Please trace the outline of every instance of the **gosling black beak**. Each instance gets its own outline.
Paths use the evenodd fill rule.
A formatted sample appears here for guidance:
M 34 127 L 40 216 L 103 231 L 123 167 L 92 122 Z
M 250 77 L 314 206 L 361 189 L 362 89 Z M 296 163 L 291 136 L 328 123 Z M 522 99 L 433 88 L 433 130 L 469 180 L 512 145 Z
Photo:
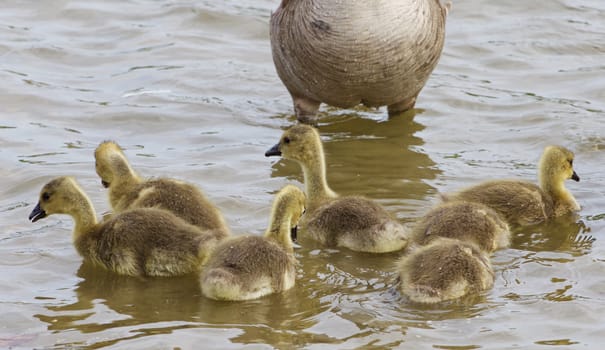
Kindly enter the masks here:
M 275 144 L 275 145 L 265 152 L 265 156 L 267 157 L 272 156 L 281 156 L 282 154 L 279 148 L 280 144 L 280 143 Z
M 571 179 L 577 182 L 581 181 L 580 180 L 580 178 L 575 171 L 574 171 L 571 177 Z
M 32 211 L 29 216 L 29 220 L 30 220 L 33 222 L 39 221 L 38 220 L 46 217 L 47 215 L 45 211 L 41 209 L 39 201 L 36 206 Z
M 103 180 L 101 180 L 101 183 L 104 188 L 108 188 L 110 185 L 109 183 Z
M 295 226 L 291 228 L 291 236 L 292 242 L 297 243 L 297 226 Z

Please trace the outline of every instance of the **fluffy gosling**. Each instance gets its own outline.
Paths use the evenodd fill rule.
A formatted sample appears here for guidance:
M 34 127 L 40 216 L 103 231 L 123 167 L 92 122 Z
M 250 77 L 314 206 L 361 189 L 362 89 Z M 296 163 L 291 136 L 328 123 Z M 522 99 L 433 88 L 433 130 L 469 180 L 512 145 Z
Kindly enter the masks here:
M 201 274 L 201 286 L 202 292 L 206 297 L 217 300 L 225 300 L 230 301 L 256 299 L 274 293 L 278 293 L 292 288 L 295 284 L 296 266 L 296 260 L 293 253 L 293 244 L 291 238 L 291 229 L 295 227 L 304 210 L 305 197 L 303 192 L 295 186 L 287 185 L 278 192 L 273 203 L 269 227 L 263 236 L 242 236 L 229 239 L 217 246 Z
M 111 141 L 105 141 L 100 144 L 95 151 L 95 167 L 103 186 L 109 189 L 108 194 L 111 207 L 116 214 L 128 209 L 139 208 L 149 208 L 153 207 L 168 210 L 188 222 L 205 230 L 222 230 L 228 236 L 229 230 L 221 213 L 196 186 L 179 180 L 165 178 L 149 179 L 143 179 L 133 170 L 119 145 Z
M 318 133 L 312 126 L 301 124 L 292 127 L 284 132 L 279 142 L 265 153 L 266 156 L 278 156 L 298 162 L 301 166 L 304 174 L 305 190 L 307 197 L 307 211 L 301 222 L 301 230 L 323 245 L 330 247 L 342 246 L 355 251 L 381 253 L 396 251 L 405 247 L 407 243 L 407 232 L 399 222 L 393 219 L 389 213 L 377 203 L 365 198 L 357 196 L 340 196 L 330 189 L 326 180 L 326 168 L 322 143 Z
M 578 211 L 580 207 L 573 195 L 565 186 L 565 180 L 571 179 L 575 181 L 581 180 L 573 168 L 574 153 L 562 146 L 547 146 L 544 151 L 539 163 L 539 186 L 526 181 L 504 180 L 489 181 L 466 189 L 451 196 L 446 196 L 445 200 L 461 200 L 482 203 L 498 212 L 509 224 L 524 225 L 536 224 L 552 218 Z
M 99 224 L 93 206 L 89 198 L 72 177 L 59 177 L 47 183 L 41 190 L 38 203 L 29 216 L 30 221 L 34 222 L 54 214 L 66 214 L 72 216 L 75 223 L 73 234 L 73 244 L 80 255 L 87 261 L 124 275 L 139 276 L 176 276 L 199 271 L 211 248 L 223 237 L 223 233 L 214 230 L 204 231 L 186 222 L 167 211 L 154 208 L 142 208 L 129 210 L 112 216 Z

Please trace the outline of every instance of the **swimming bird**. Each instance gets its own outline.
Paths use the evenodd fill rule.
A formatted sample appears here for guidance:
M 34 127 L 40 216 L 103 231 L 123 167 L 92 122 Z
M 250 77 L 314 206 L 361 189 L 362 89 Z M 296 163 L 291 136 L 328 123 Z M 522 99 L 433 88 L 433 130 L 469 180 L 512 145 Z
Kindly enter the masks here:
M 284 132 L 279 142 L 265 153 L 266 156 L 278 156 L 298 162 L 303 169 L 306 197 L 306 212 L 301 221 L 301 230 L 324 245 L 330 247 L 342 246 L 355 251 L 381 253 L 400 250 L 407 245 L 407 232 L 401 224 L 397 221 L 381 206 L 375 202 L 360 196 L 340 196 L 330 189 L 326 180 L 326 168 L 322 143 L 318 133 L 312 126 L 300 124 L 290 128 Z
M 240 236 L 226 240 L 215 248 L 200 277 L 202 293 L 207 297 L 217 300 L 246 300 L 259 298 L 266 295 L 287 290 L 293 287 L 295 283 L 296 267 L 296 260 L 293 253 L 293 244 L 291 238 L 291 229 L 296 226 L 304 210 L 305 196 L 301 190 L 292 185 L 287 185 L 278 192 L 273 203 L 269 227 L 263 236 Z
M 92 203 L 73 177 L 58 177 L 45 184 L 40 193 L 38 203 L 29 216 L 30 221 L 35 222 L 53 214 L 66 214 L 72 216 L 75 223 L 73 234 L 73 244 L 80 255 L 87 261 L 123 275 L 138 276 L 176 276 L 199 271 L 212 247 L 225 236 L 221 230 L 203 231 L 177 217 L 169 211 L 153 208 L 141 208 L 129 210 L 113 215 L 102 222 L 98 222 Z
M 188 222 L 205 230 L 222 230 L 228 235 L 229 230 L 221 213 L 196 186 L 179 180 L 166 178 L 142 179 L 130 165 L 124 153 L 118 144 L 112 141 L 105 141 L 100 144 L 95 151 L 95 169 L 101 180 L 103 186 L 109 189 L 108 195 L 111 206 L 115 213 L 119 213 L 127 209 L 155 207 L 168 210 Z
M 432 241 L 407 255 L 403 256 L 398 262 L 397 267 L 398 278 L 397 282 L 399 290 L 413 302 L 422 303 L 436 303 L 459 298 L 491 288 L 494 281 L 494 275 L 489 258 L 486 253 L 473 244 L 455 239 L 441 237 Z
M 489 181 L 470 187 L 452 195 L 443 196 L 445 200 L 461 200 L 482 203 L 495 210 L 511 225 L 527 225 L 539 223 L 551 218 L 561 216 L 581 209 L 571 192 L 565 186 L 565 180 L 570 179 L 580 181 L 579 177 L 573 168 L 574 152 L 560 146 L 546 146 L 540 160 L 538 168 L 539 186 L 526 181 L 510 180 L 497 180 Z
M 273 59 L 278 75 L 292 97 L 295 112 L 299 122 L 314 123 L 316 114 L 321 103 L 343 108 L 348 108 L 361 104 L 371 107 L 388 106 L 389 115 L 412 109 L 418 96 L 438 62 L 443 48 L 445 35 L 445 23 L 450 4 L 442 5 L 439 0 L 352 0 L 344 1 L 322 0 L 282 0 L 279 6 L 271 16 L 270 25 L 270 38 Z
M 448 237 L 475 244 L 484 251 L 490 253 L 498 249 L 504 248 L 510 245 L 511 234 L 508 225 L 495 211 L 484 205 L 479 203 L 459 201 L 453 201 L 440 204 L 433 208 L 416 222 L 410 234 L 410 242 L 407 248 L 409 250 L 425 245 L 440 237 Z

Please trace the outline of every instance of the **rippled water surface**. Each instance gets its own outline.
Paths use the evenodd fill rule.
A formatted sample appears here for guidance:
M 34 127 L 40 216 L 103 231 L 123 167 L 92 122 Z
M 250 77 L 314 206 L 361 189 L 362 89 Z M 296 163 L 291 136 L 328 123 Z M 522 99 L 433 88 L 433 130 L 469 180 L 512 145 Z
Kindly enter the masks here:
M 119 141 L 136 169 L 143 175 L 177 177 L 200 185 L 212 200 L 221 208 L 234 232 L 261 234 L 267 224 L 272 195 L 284 184 L 303 181 L 298 165 L 264 157 L 264 151 L 277 141 L 282 129 L 293 123 L 290 97 L 276 75 L 271 58 L 268 33 L 269 15 L 279 1 L 56 0 L 38 1 L 3 0 L 0 13 L 0 174 L 4 185 L 0 189 L 0 295 L 0 348 L 216 349 L 267 348 L 362 348 L 455 349 L 500 348 L 544 349 L 559 345 L 573 349 L 602 348 L 605 319 L 605 170 L 605 4 L 602 0 L 502 1 L 455 0 L 447 24 L 447 40 L 441 61 L 419 98 L 416 111 L 388 119 L 385 110 L 340 110 L 323 107 L 320 131 L 325 142 L 329 183 L 340 194 L 363 194 L 384 203 L 402 222 L 410 223 L 439 201 L 439 194 L 486 179 L 499 177 L 535 180 L 537 161 L 544 146 L 555 142 L 574 150 L 580 183 L 567 183 L 583 207 L 578 218 L 566 218 L 515 233 L 512 246 L 493 255 L 496 277 L 494 289 L 468 300 L 425 307 L 408 303 L 393 290 L 392 266 L 398 254 L 366 255 L 343 250 L 318 249 L 304 239 L 296 254 L 301 264 L 295 290 L 242 304 L 217 302 L 202 298 L 195 276 L 145 280 L 117 276 L 82 264 L 71 242 L 72 219 L 59 215 L 31 224 L 27 219 L 43 183 L 58 175 L 74 175 L 89 194 L 99 214 L 108 210 L 106 194 L 94 172 L 93 149 L 104 139 Z

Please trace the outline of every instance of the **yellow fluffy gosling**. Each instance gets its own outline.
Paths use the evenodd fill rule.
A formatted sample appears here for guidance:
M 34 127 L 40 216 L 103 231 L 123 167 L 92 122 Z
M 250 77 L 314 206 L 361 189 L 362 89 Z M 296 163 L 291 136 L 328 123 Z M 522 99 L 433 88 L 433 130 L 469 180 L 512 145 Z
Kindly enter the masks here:
M 511 235 L 508 225 L 495 211 L 480 203 L 455 201 L 439 204 L 418 220 L 411 232 L 408 250 L 411 250 L 420 245 L 425 245 L 440 237 L 448 237 L 475 244 L 484 251 L 490 253 L 498 249 L 509 247 Z
M 573 168 L 574 153 L 562 146 L 547 146 L 544 151 L 539 163 L 539 186 L 526 181 L 504 180 L 489 181 L 466 189 L 445 199 L 456 199 L 481 203 L 490 207 L 500 214 L 511 224 L 526 225 L 540 223 L 550 218 L 564 215 L 573 212 L 578 211 L 580 207 L 571 192 L 565 188 L 564 180 L 571 179 L 575 181 L 581 180 Z
M 119 145 L 111 141 L 105 141 L 99 145 L 95 151 L 95 167 L 104 187 L 109 189 L 108 193 L 110 204 L 116 214 L 128 209 L 154 207 L 168 210 L 188 222 L 203 229 L 222 230 L 227 234 L 229 230 L 221 213 L 205 196 L 197 187 L 191 184 L 173 179 L 164 178 L 150 179 L 143 179 L 133 170 Z
M 204 231 L 186 222 L 167 211 L 154 208 L 142 208 L 130 210 L 114 215 L 99 224 L 92 203 L 84 192 L 72 177 L 59 177 L 46 184 L 41 190 L 38 203 L 28 218 L 34 222 L 53 214 L 68 214 L 76 221 L 73 233 L 73 243 L 79 254 L 87 261 L 124 275 L 139 276 L 175 276 L 199 271 L 209 251 L 225 234 L 219 230 Z
M 459 298 L 469 294 L 476 293 L 491 288 L 494 280 L 494 275 L 488 255 L 473 244 L 454 239 L 442 237 L 434 240 L 400 259 L 397 266 L 399 290 L 413 302 L 422 303 L 436 303 Z
M 295 285 L 296 262 L 293 252 L 293 244 L 290 236 L 291 228 L 295 227 L 304 210 L 305 196 L 303 192 L 295 186 L 287 185 L 279 191 L 274 200 L 271 215 L 270 225 L 263 237 L 257 236 L 245 236 L 228 239 L 216 247 L 211 256 L 201 275 L 201 285 L 202 293 L 207 297 L 217 300 L 246 300 L 259 298 L 266 295 L 283 291 L 291 288 Z
M 284 132 L 279 142 L 265 153 L 266 156 L 281 156 L 285 159 L 297 161 L 302 167 L 304 176 L 305 190 L 307 197 L 307 211 L 301 222 L 301 229 L 314 239 L 329 247 L 341 246 L 356 251 L 380 253 L 396 251 L 405 247 L 407 243 L 407 234 L 403 226 L 395 220 L 391 216 L 385 209 L 378 204 L 365 198 L 356 196 L 340 196 L 330 189 L 326 180 L 326 169 L 323 148 L 318 132 L 311 126 L 301 124 L 292 127 Z

